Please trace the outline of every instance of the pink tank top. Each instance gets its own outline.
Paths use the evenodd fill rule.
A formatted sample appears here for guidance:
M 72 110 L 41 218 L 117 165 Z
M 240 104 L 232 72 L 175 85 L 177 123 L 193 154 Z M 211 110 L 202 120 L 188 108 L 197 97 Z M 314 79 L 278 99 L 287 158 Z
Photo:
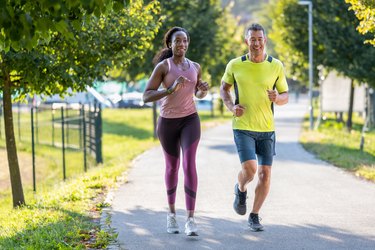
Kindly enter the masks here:
M 195 104 L 193 97 L 195 92 L 195 88 L 197 81 L 198 74 L 198 70 L 192 62 L 188 58 L 187 61 L 189 64 L 189 68 L 184 71 L 180 69 L 176 66 L 172 60 L 172 57 L 165 60 L 167 60 L 169 68 L 168 72 L 164 78 L 163 85 L 167 88 L 172 85 L 177 78 L 181 75 L 190 80 L 190 82 L 185 82 L 184 87 L 173 93 L 168 95 L 161 99 L 160 116 L 166 118 L 177 118 L 184 117 L 197 112 Z

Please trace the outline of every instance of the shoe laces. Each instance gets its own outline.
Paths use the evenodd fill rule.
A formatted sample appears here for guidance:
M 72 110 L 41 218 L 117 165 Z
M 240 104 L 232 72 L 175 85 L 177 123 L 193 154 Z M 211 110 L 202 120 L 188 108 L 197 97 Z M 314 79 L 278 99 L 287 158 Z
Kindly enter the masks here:
M 239 203 L 242 205 L 244 205 L 246 202 L 247 197 L 247 193 L 245 192 L 240 192 L 240 190 L 238 194 L 239 198 Z
M 186 226 L 192 229 L 195 229 L 196 226 L 194 218 L 190 217 L 187 219 Z
M 263 219 L 257 215 L 253 215 L 255 216 L 251 216 L 251 221 L 252 219 L 253 224 L 260 224 L 260 221 Z
M 174 227 L 178 224 L 177 223 L 175 215 L 169 215 L 168 218 L 168 227 Z

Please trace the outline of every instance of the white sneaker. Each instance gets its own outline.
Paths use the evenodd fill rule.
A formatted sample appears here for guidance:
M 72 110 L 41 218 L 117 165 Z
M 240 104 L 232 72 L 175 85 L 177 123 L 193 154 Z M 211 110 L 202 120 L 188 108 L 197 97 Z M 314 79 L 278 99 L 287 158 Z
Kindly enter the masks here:
M 197 227 L 195 221 L 193 217 L 189 217 L 186 222 L 185 227 L 185 232 L 187 236 L 198 236 L 197 229 Z
M 176 215 L 173 213 L 168 213 L 167 218 L 167 232 L 171 234 L 175 234 L 179 233 L 179 227 L 176 219 Z

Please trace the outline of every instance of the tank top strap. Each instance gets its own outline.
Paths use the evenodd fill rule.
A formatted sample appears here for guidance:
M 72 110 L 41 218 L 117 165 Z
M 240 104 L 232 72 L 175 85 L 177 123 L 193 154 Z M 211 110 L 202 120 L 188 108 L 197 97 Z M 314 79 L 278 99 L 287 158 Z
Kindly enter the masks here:
M 167 58 L 168 69 L 167 73 L 170 72 L 171 68 L 171 61 L 170 63 L 171 58 Z
M 198 75 L 199 70 L 198 69 L 195 65 L 190 59 L 186 58 L 191 66 L 195 71 Z

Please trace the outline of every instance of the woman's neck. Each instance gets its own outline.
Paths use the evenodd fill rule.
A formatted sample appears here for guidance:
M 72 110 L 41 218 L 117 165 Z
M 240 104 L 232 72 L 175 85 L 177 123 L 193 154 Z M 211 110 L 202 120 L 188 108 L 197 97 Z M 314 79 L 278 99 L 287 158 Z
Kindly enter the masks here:
M 184 64 L 186 62 L 186 58 L 183 56 L 180 57 L 176 56 L 172 56 L 172 58 L 173 62 L 177 65 L 180 64 Z

